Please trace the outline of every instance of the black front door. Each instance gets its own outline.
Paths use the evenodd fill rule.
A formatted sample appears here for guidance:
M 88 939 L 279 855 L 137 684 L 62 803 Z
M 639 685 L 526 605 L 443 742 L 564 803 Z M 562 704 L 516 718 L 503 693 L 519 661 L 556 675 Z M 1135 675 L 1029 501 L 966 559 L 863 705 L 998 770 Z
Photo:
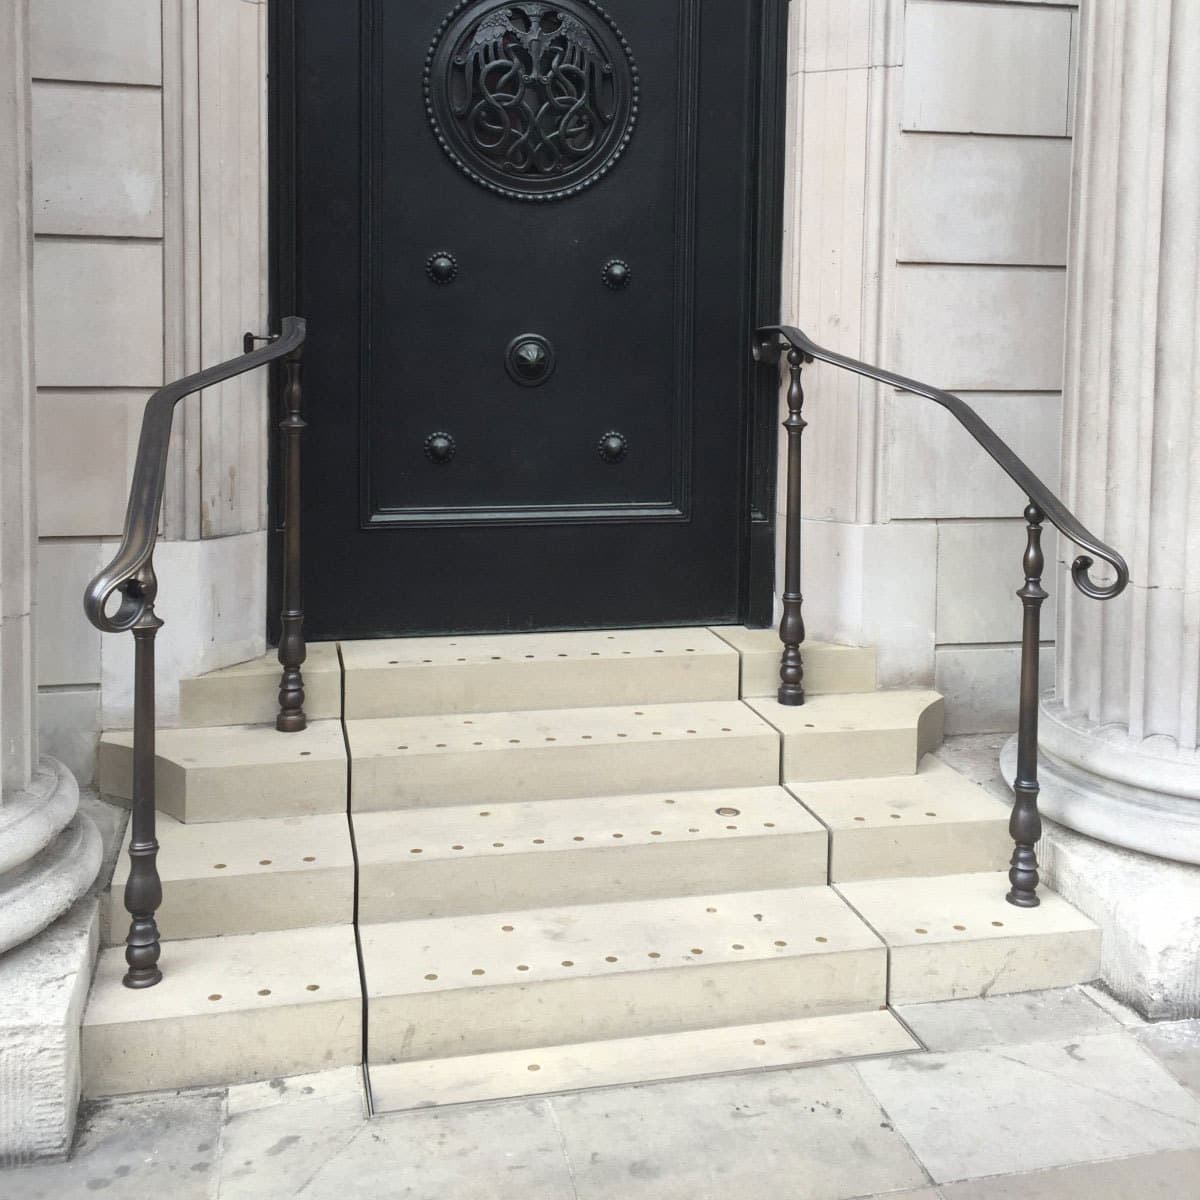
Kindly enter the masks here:
M 293 0 L 277 9 L 277 56 L 291 80 L 276 126 L 289 140 L 275 167 L 290 209 L 275 251 L 284 257 L 275 305 L 305 315 L 304 578 L 311 637 L 731 622 L 745 618 L 755 587 L 769 589 L 769 556 L 751 554 L 754 515 L 769 528 L 770 503 L 756 502 L 754 449 L 769 458 L 769 438 L 756 437 L 748 331 L 772 309 L 763 214 L 774 211 L 761 182 L 764 15 L 778 0 L 528 0 L 374 0 L 355 6 L 323 0 Z

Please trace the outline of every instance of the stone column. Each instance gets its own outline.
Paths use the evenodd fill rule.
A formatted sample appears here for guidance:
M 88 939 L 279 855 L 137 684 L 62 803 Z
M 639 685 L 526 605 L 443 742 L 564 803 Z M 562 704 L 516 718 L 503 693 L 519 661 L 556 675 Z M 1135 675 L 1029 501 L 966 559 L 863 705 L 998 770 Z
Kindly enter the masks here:
M 0 1166 L 63 1151 L 69 1143 L 77 1094 L 77 1029 L 87 973 L 80 987 L 63 988 L 64 972 L 78 974 L 78 962 L 67 964 L 49 946 L 21 946 L 67 912 L 94 882 L 101 860 L 100 836 L 90 817 L 78 812 L 79 792 L 72 774 L 52 759 L 37 760 L 34 643 L 34 589 L 33 350 L 29 28 L 27 0 L 16 0 L 0 8 L 0 729 L 0 1096 Z
M 1084 522 L 1128 557 L 1132 583 L 1122 597 L 1101 605 L 1077 593 L 1061 568 L 1056 692 L 1042 707 L 1043 811 L 1052 820 L 1042 849 L 1050 882 L 1105 927 L 1104 977 L 1110 987 L 1149 1016 L 1200 1016 L 1200 625 L 1200 152 L 1200 95 L 1193 73 L 1200 56 L 1200 6 L 1193 0 L 1098 0 L 1083 9 L 1070 253 L 1062 464 L 1064 498 Z

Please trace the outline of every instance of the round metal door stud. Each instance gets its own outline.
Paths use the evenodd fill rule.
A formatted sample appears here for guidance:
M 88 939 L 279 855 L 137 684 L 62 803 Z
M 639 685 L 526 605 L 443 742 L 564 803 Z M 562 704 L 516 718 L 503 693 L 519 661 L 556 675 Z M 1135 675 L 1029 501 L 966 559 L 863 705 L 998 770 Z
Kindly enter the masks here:
M 550 341 L 540 334 L 527 333 L 519 335 L 510 342 L 506 352 L 505 365 L 509 375 L 517 384 L 530 387 L 542 385 L 550 376 L 555 369 L 555 353 Z
M 624 435 L 617 431 L 607 431 L 598 442 L 597 448 L 600 458 L 605 462 L 611 464 L 618 464 L 626 457 L 628 450 L 628 443 Z
M 628 263 L 621 259 L 610 259 L 602 269 L 602 279 L 606 287 L 612 290 L 624 290 L 630 283 L 631 271 Z
M 456 444 L 454 438 L 448 433 L 444 431 L 437 431 L 429 435 L 424 442 L 424 454 L 435 465 L 446 465 L 454 458 L 456 451 Z
M 458 273 L 458 265 L 455 256 L 447 250 L 439 250 L 429 257 L 426 264 L 426 270 L 429 277 L 436 285 L 447 285 L 453 282 Z

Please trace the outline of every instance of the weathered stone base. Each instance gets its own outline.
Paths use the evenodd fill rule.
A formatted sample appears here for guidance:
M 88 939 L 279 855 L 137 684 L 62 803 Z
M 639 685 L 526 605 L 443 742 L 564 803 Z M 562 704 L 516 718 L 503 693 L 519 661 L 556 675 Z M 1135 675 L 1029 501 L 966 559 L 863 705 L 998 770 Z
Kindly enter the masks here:
M 87 896 L 55 923 L 28 942 L 0 957 L 0 1169 L 64 1155 L 70 1150 L 80 1092 L 80 1026 L 99 941 L 98 905 L 95 896 Z
M 1047 818 L 1038 852 L 1045 882 L 1102 927 L 1101 979 L 1112 993 L 1149 1019 L 1182 1019 L 1200 1016 L 1200 895 L 1200 866 L 1169 860 L 1112 845 L 1077 832 Z M 1076 808 L 1087 801 L 1076 783 L 1059 779 L 1051 765 L 1043 763 L 1039 772 L 1046 811 L 1062 811 L 1067 804 Z M 1006 745 L 1000 758 L 1004 778 L 1011 782 L 1015 762 L 1015 739 Z M 1070 789 L 1070 797 L 1055 794 Z

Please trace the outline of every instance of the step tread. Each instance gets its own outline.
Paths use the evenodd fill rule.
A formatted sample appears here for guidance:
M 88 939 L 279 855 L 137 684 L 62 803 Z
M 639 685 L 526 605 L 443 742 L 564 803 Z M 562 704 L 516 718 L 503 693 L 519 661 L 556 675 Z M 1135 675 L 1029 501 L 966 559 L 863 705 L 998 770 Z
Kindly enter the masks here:
M 898 689 L 871 692 L 830 694 L 813 696 L 799 706 L 783 706 L 773 698 L 752 697 L 745 700 L 746 704 L 783 734 L 804 736 L 811 734 L 852 732 L 862 730 L 909 729 L 928 708 L 942 701 L 941 693 L 928 689 Z
M 586 847 L 622 847 L 718 838 L 735 841 L 741 838 L 822 832 L 822 825 L 782 787 L 768 786 L 665 793 L 628 794 L 561 800 L 502 803 L 481 810 L 477 805 L 355 814 L 354 820 L 361 864 L 404 861 L 419 850 L 422 861 L 522 854 L 543 854 Z M 715 811 L 722 808 L 738 811 L 724 816 Z
M 834 1060 L 896 1054 L 919 1050 L 920 1046 L 889 1010 L 877 1010 L 533 1048 L 457 1057 L 371 1065 L 370 1078 L 373 1110 L 387 1112 L 716 1074 L 804 1065 Z
M 276 651 L 272 650 L 262 656 L 197 676 L 181 679 L 179 686 L 180 719 L 183 726 L 217 726 L 241 723 L 272 723 L 278 708 L 277 691 L 281 668 Z M 337 644 L 332 641 L 307 644 L 303 674 L 305 690 L 305 710 L 310 719 L 338 718 L 341 714 L 341 672 Z
M 105 949 L 100 954 L 83 1025 L 87 1027 L 194 1017 L 217 1017 L 244 1013 L 259 1014 L 296 1006 L 314 1006 L 347 1000 L 359 1001 L 360 987 L 353 929 L 346 924 L 178 941 L 163 946 L 163 980 L 151 989 L 130 990 L 120 983 L 126 968 L 123 948 Z
M 1004 899 L 1009 887 L 1006 872 L 996 871 L 925 877 L 907 877 L 847 882 L 835 887 L 892 948 L 988 941 L 1046 935 L 1098 932 L 1098 926 L 1061 897 L 1045 887 L 1039 889 L 1041 905 L 1030 909 L 1014 907 Z
M 1029 910 L 1006 903 L 1007 873 L 991 871 L 943 876 L 894 878 L 835 884 L 836 888 L 888 944 L 889 971 L 888 1002 L 896 1005 L 1023 992 L 1069 986 L 1090 981 L 1099 974 L 1101 931 L 1086 917 L 1046 887 L 1040 888 L 1041 906 Z
M 930 754 L 922 762 L 916 775 L 847 780 L 792 783 L 790 790 L 834 832 L 890 827 L 900 820 L 906 827 L 980 822 L 998 823 L 1006 828 L 1009 815 L 1008 809 L 978 786 Z
M 873 691 L 876 685 L 876 651 L 872 648 L 806 640 L 802 647 L 805 689 L 808 695 Z M 741 693 L 742 697 L 773 696 L 779 687 L 781 645 L 776 628 L 752 629 L 742 626 L 713 626 L 711 631 L 738 651 L 741 661 Z
M 270 876 L 288 872 L 309 872 L 333 868 L 353 868 L 353 857 L 345 813 L 282 818 L 256 818 L 243 820 L 186 824 L 160 813 L 156 829 L 160 847 L 157 859 L 159 875 L 165 884 L 181 880 L 212 879 L 216 882 L 238 876 Z M 114 889 L 123 884 L 129 873 L 129 856 L 120 855 L 113 876 Z
M 734 650 L 703 627 L 383 639 L 341 643 L 345 674 L 345 714 L 348 719 L 507 709 L 514 710 L 646 702 L 734 699 L 738 696 L 739 658 Z
M 369 998 L 508 986 L 523 987 L 543 981 L 672 970 L 683 968 L 882 949 L 880 941 L 831 888 L 819 886 L 550 908 L 364 926 L 361 932 Z
M 347 757 L 339 719 L 309 721 L 305 730 L 284 734 L 267 724 L 251 724 L 160 729 L 156 731 L 156 757 L 192 769 L 213 769 L 234 766 L 268 766 L 291 765 L 311 766 L 332 762 L 344 764 Z M 109 731 L 102 735 L 101 744 L 128 748 L 132 746 L 132 731 Z
M 506 751 L 515 746 L 552 752 L 576 746 L 668 741 L 774 734 L 769 724 L 737 700 L 472 713 L 471 717 L 432 715 L 351 720 L 346 723 L 352 758 L 439 755 L 445 757 L 479 751 Z
M 543 660 L 635 659 L 656 660 L 669 656 L 718 656 L 729 661 L 735 657 L 733 649 L 705 627 L 545 632 L 487 635 L 415 637 L 340 642 L 343 663 L 348 677 L 356 671 L 392 667 L 401 675 L 405 669 L 433 666 L 448 668 L 503 662 L 521 664 Z

